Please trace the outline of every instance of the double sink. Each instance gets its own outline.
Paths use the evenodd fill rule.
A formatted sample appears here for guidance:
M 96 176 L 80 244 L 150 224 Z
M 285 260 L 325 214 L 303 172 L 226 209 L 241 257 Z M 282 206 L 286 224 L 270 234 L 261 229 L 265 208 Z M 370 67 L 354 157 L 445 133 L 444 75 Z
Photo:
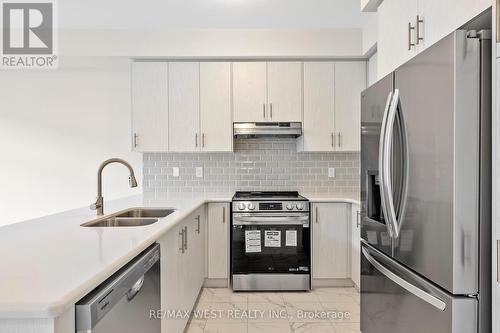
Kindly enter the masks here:
M 174 209 L 156 208 L 130 208 L 119 212 L 101 217 L 83 224 L 80 226 L 89 227 L 124 227 L 143 226 L 150 225 L 157 222 L 161 218 L 165 217 L 171 214 L 175 211 Z

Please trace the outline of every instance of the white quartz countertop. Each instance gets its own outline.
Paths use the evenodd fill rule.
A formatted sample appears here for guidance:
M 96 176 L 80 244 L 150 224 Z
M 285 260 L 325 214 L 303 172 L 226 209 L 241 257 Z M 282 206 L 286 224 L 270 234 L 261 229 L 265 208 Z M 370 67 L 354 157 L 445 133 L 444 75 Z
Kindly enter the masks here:
M 133 207 L 151 207 L 174 208 L 175 212 L 152 225 L 137 227 L 107 228 L 81 227 L 80 225 L 95 218 L 95 212 L 85 207 L 10 225 L 0 227 L 0 313 L 0 318 L 38 318 L 57 317 L 125 264 L 202 205 L 208 202 L 230 202 L 234 193 L 202 194 L 173 194 L 163 195 L 147 194 L 129 197 L 105 203 L 105 214 Z M 359 204 L 357 194 L 306 194 L 302 194 L 313 202 L 342 202 Z

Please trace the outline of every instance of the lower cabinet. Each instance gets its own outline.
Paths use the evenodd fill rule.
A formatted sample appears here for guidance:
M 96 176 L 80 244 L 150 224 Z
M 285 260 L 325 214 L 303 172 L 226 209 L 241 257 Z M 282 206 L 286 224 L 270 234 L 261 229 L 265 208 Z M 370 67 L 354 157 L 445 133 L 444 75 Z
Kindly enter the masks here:
M 207 275 L 208 279 L 221 279 L 222 284 L 223 283 L 222 279 L 228 280 L 229 274 L 229 228 L 230 220 L 229 221 L 230 208 L 229 203 L 208 203 L 208 235 L 207 239 L 208 243 L 207 266 Z
M 360 248 L 360 206 L 356 204 L 352 204 L 351 207 L 351 270 L 351 278 L 356 287 L 359 289 L 360 285 L 360 253 L 361 255 Z
M 162 237 L 159 241 L 161 248 L 161 297 L 162 311 L 165 316 L 162 321 L 162 332 L 175 333 L 182 333 L 184 330 L 189 318 L 185 316 L 176 316 L 179 312 L 192 310 L 195 304 L 198 295 L 203 285 L 205 274 L 205 233 L 206 227 L 205 206 L 202 206 L 174 228 Z
M 314 203 L 312 207 L 313 263 L 312 268 L 313 280 L 313 285 L 319 286 L 320 280 L 347 279 L 350 277 L 349 257 L 350 251 L 350 224 L 348 218 L 350 205 L 343 203 Z

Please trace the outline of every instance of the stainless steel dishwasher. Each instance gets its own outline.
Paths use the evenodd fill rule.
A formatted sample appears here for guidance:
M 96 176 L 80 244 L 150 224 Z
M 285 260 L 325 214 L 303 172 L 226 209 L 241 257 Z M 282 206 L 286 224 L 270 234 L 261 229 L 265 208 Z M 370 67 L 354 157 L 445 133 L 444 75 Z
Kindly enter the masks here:
M 161 321 L 152 314 L 160 310 L 160 244 L 153 244 L 87 295 L 76 304 L 76 333 L 99 333 L 161 333 Z

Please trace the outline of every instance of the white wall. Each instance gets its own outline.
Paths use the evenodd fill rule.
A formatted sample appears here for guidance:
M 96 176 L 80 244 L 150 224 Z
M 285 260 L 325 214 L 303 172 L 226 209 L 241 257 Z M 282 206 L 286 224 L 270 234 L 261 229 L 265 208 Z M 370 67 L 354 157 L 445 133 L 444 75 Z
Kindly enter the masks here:
M 360 28 L 346 29 L 176 29 L 151 29 L 147 30 L 135 29 L 63 29 L 59 31 L 59 51 L 62 56 L 110 56 L 146 58 L 191 57 L 245 58 L 264 57 L 362 57 L 362 34 Z
M 362 52 L 364 56 L 368 55 L 375 50 L 377 46 L 378 36 L 377 37 L 378 31 L 378 27 L 377 22 L 378 18 L 377 13 L 372 13 L 366 24 L 363 26 L 362 33 Z
M 140 186 L 136 189 L 130 189 L 127 184 L 128 172 L 122 165 L 114 165 L 104 172 L 104 198 L 109 199 L 139 193 L 142 186 L 142 155 L 130 151 L 130 88 L 129 59 L 88 58 L 84 59 L 62 60 L 58 71 L 2 71 L 0 75 L 0 139 L 2 156 L 0 163 L 0 226 L 11 223 L 90 204 L 96 197 L 96 173 L 100 162 L 111 157 L 122 157 L 133 164 Z

